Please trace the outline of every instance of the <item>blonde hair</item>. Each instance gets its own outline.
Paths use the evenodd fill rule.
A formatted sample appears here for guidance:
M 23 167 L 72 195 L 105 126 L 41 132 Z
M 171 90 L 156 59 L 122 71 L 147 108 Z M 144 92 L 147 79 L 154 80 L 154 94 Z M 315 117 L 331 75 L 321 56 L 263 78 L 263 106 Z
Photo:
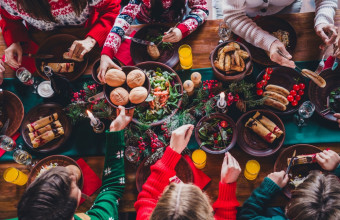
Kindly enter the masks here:
M 201 191 L 201 189 L 194 185 L 181 183 L 179 184 L 172 183 L 166 187 L 163 193 L 151 215 L 150 220 L 189 220 L 214 220 L 213 211 L 208 196 Z

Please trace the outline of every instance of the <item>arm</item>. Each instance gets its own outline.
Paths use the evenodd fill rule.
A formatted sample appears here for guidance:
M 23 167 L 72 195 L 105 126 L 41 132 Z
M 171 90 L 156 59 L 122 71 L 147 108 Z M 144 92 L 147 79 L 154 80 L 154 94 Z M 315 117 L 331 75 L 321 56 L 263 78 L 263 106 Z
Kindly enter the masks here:
M 315 27 L 319 24 L 323 23 L 326 24 L 334 24 L 334 18 L 335 12 L 337 8 L 337 0 L 315 0 L 316 9 L 316 13 L 314 21 L 315 21 Z
M 340 177 L 340 165 L 337 166 L 337 167 L 333 172 L 339 179 Z
M 236 198 L 236 182 L 231 183 L 229 184 L 220 182 L 219 185 L 219 193 L 218 198 L 214 204 L 213 203 L 213 208 L 215 212 L 214 216 L 216 220 L 223 219 L 236 219 L 237 210 L 236 209 L 239 205 L 239 204 Z

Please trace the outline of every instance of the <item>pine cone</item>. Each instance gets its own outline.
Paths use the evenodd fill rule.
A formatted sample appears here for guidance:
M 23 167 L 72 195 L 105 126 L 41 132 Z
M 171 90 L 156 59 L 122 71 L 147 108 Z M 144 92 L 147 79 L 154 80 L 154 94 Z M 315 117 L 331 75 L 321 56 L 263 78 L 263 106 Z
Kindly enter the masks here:
M 242 112 L 246 112 L 246 103 L 241 99 L 236 102 L 236 107 Z

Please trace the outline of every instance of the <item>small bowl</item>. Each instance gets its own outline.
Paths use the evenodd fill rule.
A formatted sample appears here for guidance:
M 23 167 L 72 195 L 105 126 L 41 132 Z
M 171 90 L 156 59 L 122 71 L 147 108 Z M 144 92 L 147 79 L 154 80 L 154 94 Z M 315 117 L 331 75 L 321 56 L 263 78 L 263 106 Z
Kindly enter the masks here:
M 203 150 L 209 153 L 214 154 L 221 154 L 226 152 L 233 148 L 236 143 L 237 133 L 235 122 L 228 116 L 224 114 L 218 113 L 214 113 L 210 115 L 203 117 L 197 124 L 195 128 L 195 137 L 198 144 Z M 205 146 L 201 146 L 202 142 L 199 137 L 199 130 L 202 126 L 202 123 L 211 120 L 217 118 L 228 122 L 229 126 L 232 128 L 233 134 L 232 139 L 229 145 L 224 149 L 216 151 L 217 150 L 213 150 Z
M 210 56 L 210 60 L 214 75 L 218 79 L 225 82 L 235 82 L 240 81 L 246 77 L 246 76 L 251 74 L 253 69 L 252 58 L 252 57 L 248 48 L 243 44 L 239 42 L 233 41 L 227 41 L 218 45 L 212 52 Z M 217 58 L 219 49 L 221 48 L 232 42 L 234 42 L 240 45 L 241 49 L 245 50 L 249 55 L 249 57 L 245 62 L 245 67 L 244 71 L 230 74 L 226 74 L 226 73 L 220 70 L 215 67 L 214 62 Z
M 237 139 L 237 143 L 242 149 L 244 151 L 250 155 L 259 157 L 263 157 L 267 156 L 272 155 L 278 151 L 282 147 L 285 137 L 285 128 L 283 123 L 281 119 L 277 115 L 270 111 L 262 109 L 257 109 L 259 110 L 254 110 L 247 112 L 240 117 L 236 124 L 237 133 L 238 133 Z M 245 127 L 245 123 L 247 122 L 249 118 L 253 117 L 257 111 L 275 123 L 283 132 L 283 134 L 271 144 L 264 140 L 250 129 Z
M 7 129 L 6 130 L 5 135 L 9 136 L 13 136 L 17 131 L 20 127 L 24 117 L 24 108 L 23 104 L 18 96 L 11 92 L 6 90 L 3 90 L 4 99 L 3 108 L 3 116 L 4 116 L 3 120 L 1 120 L 3 124 L 5 124 L 8 118 L 9 120 L 9 124 Z
M 98 59 L 94 62 L 94 64 L 92 68 L 92 77 L 95 82 L 99 84 L 103 84 L 98 78 L 98 73 L 97 71 L 100 65 L 100 58 Z M 117 60 L 119 59 L 113 58 L 112 61 L 120 67 L 122 66 L 121 63 Z

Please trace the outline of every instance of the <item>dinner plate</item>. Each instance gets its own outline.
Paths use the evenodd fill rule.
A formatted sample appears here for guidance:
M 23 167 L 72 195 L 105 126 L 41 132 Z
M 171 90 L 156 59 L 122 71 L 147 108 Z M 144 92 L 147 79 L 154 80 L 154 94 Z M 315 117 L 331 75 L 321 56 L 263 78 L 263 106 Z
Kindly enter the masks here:
M 0 118 L 0 120 L 3 124 L 3 127 L 8 119 L 9 123 L 7 128 L 5 132 L 5 135 L 9 136 L 13 136 L 17 131 L 20 127 L 24 117 L 24 108 L 23 104 L 18 96 L 11 92 L 6 90 L 3 90 L 3 109 L 2 107 L 3 114 Z

